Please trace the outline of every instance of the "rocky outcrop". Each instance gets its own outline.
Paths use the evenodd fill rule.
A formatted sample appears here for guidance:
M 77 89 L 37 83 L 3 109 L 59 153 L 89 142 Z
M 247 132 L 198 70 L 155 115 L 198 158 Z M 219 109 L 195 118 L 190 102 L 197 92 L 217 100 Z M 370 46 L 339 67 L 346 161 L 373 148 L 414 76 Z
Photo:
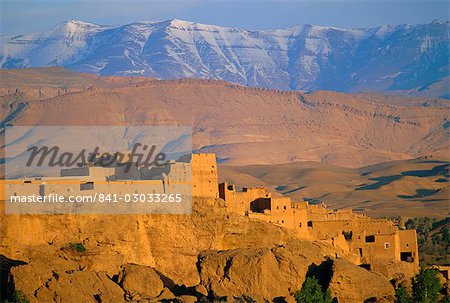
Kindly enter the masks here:
M 25 265 L 12 268 L 11 273 L 14 279 L 15 287 L 16 291 L 21 291 L 30 302 L 71 302 L 75 303 L 94 302 L 124 302 L 124 297 L 123 290 L 114 282 L 110 278 L 104 271 L 96 272 L 82 269 L 77 263 L 66 260 L 62 257 L 49 256 L 43 257 L 33 261 Z
M 199 256 L 199 267 L 201 283 L 207 290 L 209 300 L 227 298 L 230 302 L 237 299 L 249 298 L 257 302 L 270 302 L 274 300 L 293 301 L 295 294 L 301 287 L 306 277 L 311 276 L 315 277 L 324 288 L 330 289 L 332 297 L 341 303 L 352 302 L 393 302 L 395 292 L 387 277 L 375 272 L 364 269 L 338 256 L 331 257 L 333 249 L 325 244 L 296 240 L 274 248 L 267 248 L 255 250 L 247 249 L 241 249 L 225 251 L 206 251 Z
M 388 278 L 376 272 L 370 271 L 355 265 L 344 259 L 338 259 L 333 262 L 332 269 L 333 273 L 329 284 L 329 288 L 332 296 L 337 298 L 339 303 L 368 302 L 394 302 L 395 291 Z
M 248 218 L 226 213 L 219 200 L 194 199 L 193 215 L 103 216 L 72 216 L 4 215 L 0 216 L 2 227 L 0 238 L 0 255 L 6 256 L 9 266 L 1 266 L 8 269 L 10 285 L 25 295 L 30 302 L 157 302 L 163 300 L 178 302 L 208 301 L 222 299 L 232 302 L 239 300 L 259 302 L 277 300 L 292 301 L 295 293 L 301 286 L 306 276 L 315 275 L 326 288 L 328 284 L 332 294 L 342 302 L 358 302 L 373 298 L 379 302 L 392 299 L 393 289 L 386 277 L 359 267 L 346 260 L 347 256 L 327 243 L 299 240 L 289 231 L 265 222 L 252 221 Z M 83 243 L 86 250 L 67 249 L 67 243 Z
M 299 240 L 295 240 L 286 244 L 272 248 L 248 249 L 239 249 L 223 251 L 205 251 L 200 255 L 198 264 L 202 285 L 206 288 L 211 299 L 216 299 L 230 296 L 242 298 L 252 298 L 258 302 L 266 300 L 270 301 L 278 297 L 290 297 L 301 287 L 310 266 L 321 263 L 332 250 L 324 245 Z
M 276 226 L 262 222 L 253 221 L 248 218 L 226 213 L 219 200 L 210 200 L 198 198 L 194 200 L 192 215 L 132 215 L 128 216 L 98 215 L 77 216 L 73 215 L 4 215 L 4 209 L 0 208 L 0 254 L 15 264 L 27 264 L 20 266 L 3 266 L 12 274 L 16 289 L 22 291 L 32 302 L 38 293 L 54 296 L 60 290 L 52 288 L 57 281 L 55 276 L 61 277 L 70 272 L 71 277 L 78 271 L 90 272 L 96 275 L 104 272 L 111 280 L 122 273 L 123 280 L 132 279 L 133 275 L 127 278 L 126 272 L 131 269 L 123 265 L 131 263 L 155 269 L 160 277 L 167 277 L 171 288 L 175 285 L 183 285 L 187 287 L 193 287 L 201 283 L 197 268 L 198 255 L 204 250 L 211 249 L 218 250 L 255 247 L 270 247 L 284 243 L 296 237 L 293 233 Z M 86 249 L 86 253 L 63 249 L 70 243 L 82 243 Z M 124 287 L 123 296 L 133 296 L 135 290 L 143 291 L 143 289 Z M 106 292 L 90 292 L 91 296 Z M 160 295 L 174 296 L 166 291 Z M 272 235 L 265 238 L 266 233 Z M 43 293 L 43 289 L 51 289 Z
M 122 271 L 119 273 L 118 282 L 121 286 L 125 292 L 126 298 L 131 301 L 135 301 L 143 299 L 148 299 L 156 297 L 160 295 L 164 289 L 164 285 L 160 277 L 154 269 L 150 267 L 142 266 L 134 264 L 128 264 L 122 267 Z
M 0 223 L 2 227 L 0 231 L 0 253 L 14 260 L 21 260 L 28 263 L 38 258 L 37 253 L 31 253 L 38 247 L 42 254 L 56 256 L 65 252 L 59 249 L 70 243 L 83 243 L 88 252 L 76 256 L 76 261 L 87 270 L 105 271 L 110 275 L 117 274 L 123 264 L 132 263 L 154 267 L 164 275 L 170 277 L 177 284 L 195 285 L 199 283 L 196 265 L 198 255 L 202 250 L 209 249 L 220 250 L 255 246 L 266 247 L 284 243 L 296 237 L 292 232 L 263 222 L 253 221 L 248 218 L 227 213 L 219 204 L 220 200 L 214 201 L 198 198 L 194 200 L 192 215 L 134 215 L 126 216 L 104 215 L 88 215 L 84 216 L 68 215 L 47 216 L 43 215 L 0 215 Z M 270 237 L 261 236 L 270 233 Z

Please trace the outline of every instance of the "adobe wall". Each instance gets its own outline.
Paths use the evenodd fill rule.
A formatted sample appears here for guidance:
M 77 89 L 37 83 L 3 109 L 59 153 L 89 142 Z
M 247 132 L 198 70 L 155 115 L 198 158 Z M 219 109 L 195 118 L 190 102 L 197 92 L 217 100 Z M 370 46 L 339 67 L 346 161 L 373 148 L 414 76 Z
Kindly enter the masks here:
M 62 196 L 75 195 L 88 195 L 95 191 L 95 193 L 102 194 L 115 194 L 120 195 L 129 194 L 168 193 L 167 189 L 161 180 L 150 180 L 143 182 L 135 182 L 131 180 L 127 181 L 86 181 L 79 179 L 67 179 L 63 180 L 59 179 L 46 179 L 45 181 L 39 180 L 34 181 L 31 183 L 20 183 L 6 184 L 6 187 L 9 193 L 17 192 L 20 196 L 36 194 L 37 195 L 41 195 L 57 194 Z M 92 187 L 88 189 L 83 189 L 83 185 L 87 183 L 92 183 Z
M 418 248 L 415 230 L 399 230 L 397 226 L 391 221 L 386 219 L 373 219 L 364 215 L 356 214 L 349 210 L 332 211 L 320 205 L 308 205 L 308 226 L 313 238 L 319 240 L 326 240 L 331 239 L 333 244 L 345 249 L 345 245 L 341 241 L 337 241 L 344 233 L 348 239 L 348 247 L 349 251 L 360 256 L 361 263 L 366 264 L 382 264 L 380 262 L 376 263 L 375 260 L 391 260 L 409 262 L 413 265 L 418 265 Z
M 258 206 L 257 208 L 258 212 L 250 212 L 249 217 L 261 220 L 281 226 L 291 230 L 295 230 L 300 238 L 310 239 L 310 234 L 307 228 L 307 212 L 306 208 L 302 209 L 293 208 L 292 203 L 289 197 L 272 197 L 268 198 L 261 198 L 254 201 Z
M 350 241 L 350 247 L 353 252 L 359 253 L 364 264 L 369 264 L 375 259 L 394 259 L 400 262 L 400 246 L 399 237 L 398 233 L 389 234 L 377 235 L 373 237 L 373 242 L 366 241 L 366 236 L 371 236 L 364 233 L 361 236 L 361 240 L 357 240 L 357 239 Z
M 215 198 L 219 197 L 218 188 L 218 176 L 216 158 L 215 154 L 201 154 L 192 154 L 192 196 L 211 197 Z
M 374 219 L 356 214 L 351 214 L 350 212 L 331 214 L 333 213 L 324 212 L 322 216 L 315 212 L 312 216 L 310 211 L 308 211 L 308 221 L 313 233 L 320 239 L 328 237 L 332 237 L 343 232 L 351 232 L 355 235 L 361 235 L 363 232 L 374 235 L 381 234 L 388 234 L 396 232 L 398 229 L 390 220 L 380 219 Z
M 60 174 L 61 177 L 88 177 L 91 179 L 105 180 L 108 177 L 112 177 L 115 173 L 115 168 L 99 167 L 89 166 L 85 166 L 87 167 L 77 167 L 65 169 L 61 169 Z
M 263 200 L 271 196 L 264 187 L 259 187 L 245 188 L 241 191 L 237 191 L 235 186 L 227 183 L 220 183 L 219 186 L 219 197 L 226 201 L 226 205 L 227 211 L 239 214 L 241 215 L 245 215 L 249 213 L 251 209 L 251 203 L 255 201 L 260 200 L 260 202 L 255 202 L 255 204 L 261 203 L 262 208 L 265 201 Z
M 418 246 L 416 230 L 400 230 L 398 231 L 400 243 L 400 253 L 403 253 L 408 252 L 412 253 L 413 263 L 419 266 Z

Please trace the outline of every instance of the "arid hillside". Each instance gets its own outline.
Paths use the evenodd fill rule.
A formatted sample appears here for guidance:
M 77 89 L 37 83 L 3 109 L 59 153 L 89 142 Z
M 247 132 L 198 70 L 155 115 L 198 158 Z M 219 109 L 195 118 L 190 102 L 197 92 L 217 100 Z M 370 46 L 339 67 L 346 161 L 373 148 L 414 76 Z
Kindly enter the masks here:
M 1 116 L 3 124 L 22 125 L 193 125 L 194 148 L 203 152 L 216 152 L 220 162 L 232 165 L 278 164 L 302 161 L 313 161 L 348 167 L 358 167 L 391 160 L 402 160 L 432 153 L 444 153 L 448 145 L 448 105 L 443 100 L 430 100 L 427 106 L 419 105 L 427 102 L 405 102 L 410 106 L 402 105 L 398 97 L 386 97 L 379 103 L 380 98 L 348 95 L 339 93 L 320 91 L 308 94 L 248 88 L 219 81 L 193 80 L 160 81 L 149 78 L 118 78 L 112 77 L 98 78 L 91 75 L 76 74 L 60 68 L 49 69 L 0 70 L 2 111 Z M 387 104 L 386 98 L 394 100 L 396 105 Z
M 335 209 L 350 208 L 354 211 L 366 214 L 372 217 L 382 217 L 387 216 L 394 217 L 401 216 L 406 219 L 411 217 L 426 216 L 442 218 L 448 216 L 449 190 L 449 162 L 433 158 L 386 162 L 357 169 L 345 168 L 313 162 L 301 162 L 279 165 L 221 166 L 219 170 L 219 177 L 221 181 L 248 186 L 266 186 L 278 194 L 288 196 L 294 200 L 301 201 L 306 200 L 313 204 L 323 202 L 329 207 Z
M 0 203 L 0 248 L 0 298 L 7 297 L 12 293 L 19 294 L 31 303 L 44 302 L 214 302 L 293 302 L 295 293 L 301 286 L 306 277 L 317 275 L 323 278 L 332 295 L 340 302 L 394 302 L 394 288 L 389 280 L 399 283 L 411 278 L 410 264 L 392 263 L 393 273 L 388 277 L 351 263 L 349 254 L 327 242 L 314 242 L 297 239 L 293 232 L 277 226 L 226 212 L 222 200 L 194 199 L 192 215 L 82 215 L 4 215 L 4 203 Z

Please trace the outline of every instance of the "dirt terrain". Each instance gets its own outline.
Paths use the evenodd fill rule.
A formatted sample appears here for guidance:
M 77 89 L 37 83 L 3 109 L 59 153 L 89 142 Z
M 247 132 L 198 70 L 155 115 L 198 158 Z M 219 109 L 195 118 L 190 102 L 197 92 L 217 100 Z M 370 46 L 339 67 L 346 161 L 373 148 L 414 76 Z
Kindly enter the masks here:
M 440 218 L 448 216 L 449 212 L 449 160 L 434 158 L 418 159 L 386 162 L 357 169 L 339 167 L 315 162 L 300 162 L 280 165 L 220 166 L 219 175 L 220 180 L 244 186 L 266 186 L 278 194 L 288 196 L 294 200 L 301 201 L 305 200 L 311 203 L 319 203 L 323 202 L 329 207 L 335 209 L 349 208 L 373 217 L 394 217 L 401 216 L 407 218 L 421 216 L 428 216 Z
M 110 77 L 100 78 L 89 75 L 77 74 L 58 68 L 49 69 L 0 70 L 2 115 L 3 124 L 22 125 L 192 125 L 194 149 L 204 152 L 215 152 L 220 162 L 231 165 L 280 164 L 304 161 L 312 161 L 353 168 L 394 160 L 404 160 L 430 154 L 444 154 L 448 152 L 449 104 L 442 100 L 431 100 L 424 106 L 427 101 L 414 102 L 393 97 L 356 96 L 324 91 L 309 93 L 289 92 L 248 88 L 220 81 L 192 80 L 159 81 L 149 78 L 124 78 Z

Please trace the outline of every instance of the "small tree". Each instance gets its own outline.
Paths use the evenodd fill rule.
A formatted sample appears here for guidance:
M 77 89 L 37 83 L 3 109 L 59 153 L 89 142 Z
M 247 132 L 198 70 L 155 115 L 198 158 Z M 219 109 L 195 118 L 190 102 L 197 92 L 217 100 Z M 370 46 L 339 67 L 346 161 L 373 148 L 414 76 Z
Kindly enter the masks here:
M 332 300 L 331 295 L 329 289 L 327 289 L 324 294 L 324 301 L 322 302 L 327 303 L 332 303 Z
M 444 297 L 441 301 L 443 303 L 450 303 L 450 296 L 448 295 Z
M 296 302 L 301 303 L 332 303 L 331 296 L 329 290 L 323 291 L 321 286 L 316 278 L 312 277 L 307 277 L 301 289 L 297 292 L 296 297 Z
M 439 279 L 435 270 L 431 269 L 424 269 L 422 268 L 416 276 L 414 280 L 413 287 L 413 297 L 415 303 L 433 303 L 438 302 L 438 298 L 441 287 Z
M 16 290 L 13 294 L 11 298 L 11 302 L 10 300 L 6 300 L 3 302 L 8 303 L 29 303 L 29 301 L 24 294 L 20 291 Z
M 396 303 L 410 303 L 410 299 L 405 288 L 403 287 L 399 287 L 396 291 Z

